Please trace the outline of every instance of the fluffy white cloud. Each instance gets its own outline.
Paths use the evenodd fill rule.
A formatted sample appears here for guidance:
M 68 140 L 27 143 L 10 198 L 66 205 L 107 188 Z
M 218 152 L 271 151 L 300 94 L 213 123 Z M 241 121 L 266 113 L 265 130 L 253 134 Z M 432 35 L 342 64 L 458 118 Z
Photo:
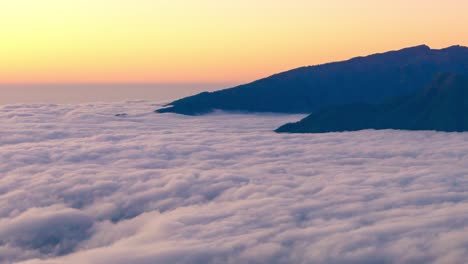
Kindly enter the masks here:
M 151 113 L 157 107 L 146 102 L 72 105 L 12 105 L 0 107 L 0 263 L 20 262 L 31 263 L 354 263 L 463 263 L 468 257 L 468 133 L 455 133 L 384 131 L 298 135 L 276 134 L 271 131 L 279 125 L 301 118 L 289 115 L 244 115 L 220 113 L 198 117 Z M 128 116 L 115 117 L 120 112 Z

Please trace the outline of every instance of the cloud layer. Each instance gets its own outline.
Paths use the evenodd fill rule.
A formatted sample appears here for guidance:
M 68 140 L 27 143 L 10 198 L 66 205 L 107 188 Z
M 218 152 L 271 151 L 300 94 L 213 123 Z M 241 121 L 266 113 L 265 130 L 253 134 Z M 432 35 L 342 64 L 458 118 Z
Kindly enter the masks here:
M 287 122 L 298 120 L 302 116 L 280 115 L 229 115 L 220 113 L 199 117 L 188 117 L 170 114 L 158 115 L 150 111 L 156 107 L 146 102 L 72 105 L 7 105 L 0 108 L 0 263 L 22 262 L 31 263 L 350 263 L 463 263 L 468 257 L 468 133 L 405 132 L 388 130 L 306 135 L 274 134 L 271 130 Z M 115 117 L 120 112 L 128 116 Z

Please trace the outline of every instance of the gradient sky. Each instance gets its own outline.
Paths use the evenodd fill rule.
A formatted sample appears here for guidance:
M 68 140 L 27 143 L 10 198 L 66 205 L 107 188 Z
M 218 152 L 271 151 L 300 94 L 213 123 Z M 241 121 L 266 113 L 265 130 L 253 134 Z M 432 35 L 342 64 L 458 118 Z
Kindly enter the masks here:
M 18 0 L 11 1 L 0 0 L 0 83 L 147 82 L 170 83 L 213 82 L 245 82 L 295 67 L 320 63 L 426 43 L 435 49 L 455 44 L 468 45 L 468 0 L 395 0 L 391 1 L 369 0 L 288 0 L 237 0 L 233 1 L 193 0 Z

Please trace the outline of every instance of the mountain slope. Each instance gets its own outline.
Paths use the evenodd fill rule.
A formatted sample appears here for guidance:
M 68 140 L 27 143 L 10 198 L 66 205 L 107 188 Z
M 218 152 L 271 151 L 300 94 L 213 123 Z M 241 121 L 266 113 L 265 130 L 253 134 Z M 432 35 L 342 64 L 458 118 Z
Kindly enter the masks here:
M 161 113 L 170 112 L 191 115 L 202 114 L 217 109 L 233 111 L 298 113 L 310 113 L 325 106 L 355 103 L 381 103 L 387 98 L 407 94 L 428 84 L 436 73 L 441 72 L 468 73 L 468 47 L 454 46 L 436 51 L 424 45 L 385 53 L 355 58 L 347 61 L 331 63 L 315 66 L 304 67 L 277 74 L 254 82 L 229 89 L 212 92 L 206 92 L 178 100 L 171 103 L 165 108 L 156 111 Z
M 454 132 L 468 131 L 468 79 L 464 76 L 457 74 L 439 74 L 429 86 L 410 95 L 394 99 L 386 103 L 378 105 L 364 104 L 355 104 L 326 108 L 310 115 L 299 122 L 287 124 L 277 129 L 276 132 L 301 133 L 316 133 L 359 130 L 366 129 L 394 129 L 417 130 L 432 130 Z

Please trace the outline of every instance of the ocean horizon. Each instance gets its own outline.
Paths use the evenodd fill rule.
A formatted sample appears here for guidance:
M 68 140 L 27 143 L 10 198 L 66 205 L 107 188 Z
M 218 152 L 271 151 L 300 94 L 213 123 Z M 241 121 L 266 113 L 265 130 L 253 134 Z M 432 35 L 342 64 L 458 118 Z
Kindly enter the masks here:
M 143 100 L 161 103 L 169 102 L 183 97 L 193 95 L 205 91 L 213 91 L 235 86 L 237 84 L 229 83 L 182 83 L 178 84 L 150 83 L 108 83 L 102 84 L 91 83 L 87 84 L 0 84 L 0 92 L 2 95 L 0 98 L 0 105 L 30 103 L 69 104 L 99 102 L 117 102 L 131 100 Z

